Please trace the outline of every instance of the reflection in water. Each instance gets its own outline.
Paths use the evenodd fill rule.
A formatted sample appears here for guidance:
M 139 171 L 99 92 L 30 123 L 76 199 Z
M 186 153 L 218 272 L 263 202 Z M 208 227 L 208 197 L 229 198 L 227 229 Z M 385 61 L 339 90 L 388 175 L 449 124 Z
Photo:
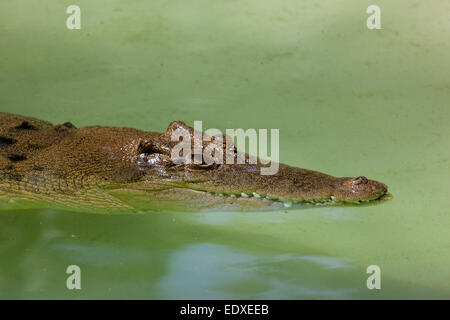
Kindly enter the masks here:
M 333 285 L 331 281 L 323 281 L 323 278 L 338 277 L 346 277 L 347 270 L 354 268 L 348 260 L 330 257 L 317 256 L 271 255 L 257 255 L 237 251 L 225 246 L 208 243 L 202 243 L 189 246 L 172 254 L 168 267 L 168 274 L 158 283 L 161 298 L 192 299 L 229 299 L 234 298 L 267 299 L 318 298 L 350 298 L 358 289 L 345 286 Z M 287 276 L 293 270 L 297 270 L 293 275 Z M 310 269 L 314 270 L 315 276 L 311 275 Z
M 230 225 L 238 221 L 241 224 L 254 224 L 255 219 L 257 219 L 259 223 L 270 223 L 270 224 L 295 222 L 302 221 L 306 221 L 311 219 L 324 218 L 328 220 L 340 221 L 357 220 L 362 219 L 353 211 L 349 211 L 342 207 L 335 207 L 319 208 L 312 207 L 290 211 L 283 210 L 279 211 L 272 211 L 260 212 L 254 211 L 244 212 L 216 211 L 198 212 L 192 215 L 191 219 L 197 223 L 209 225 Z
M 299 218 L 296 223 L 294 214 L 274 214 L 271 222 L 268 215 L 229 213 L 227 223 L 213 224 L 198 223 L 198 213 L 169 213 L 138 215 L 116 215 L 112 216 L 62 212 L 52 210 L 7 211 L 0 214 L 0 298 L 17 299 L 73 298 L 130 299 L 183 298 L 283 299 L 324 298 L 362 298 L 373 297 L 382 298 L 411 296 L 419 298 L 425 291 L 428 296 L 442 296 L 442 292 L 405 284 L 390 277 L 386 271 L 383 275 L 383 283 L 387 284 L 380 293 L 369 292 L 365 285 L 367 277 L 364 266 L 368 265 L 363 255 L 354 254 L 339 254 L 329 249 L 334 243 L 347 248 L 355 243 L 355 239 L 368 232 L 352 233 L 361 223 L 346 229 L 347 222 L 337 225 L 324 218 L 316 221 Z M 73 264 L 80 266 L 82 276 L 81 285 L 83 290 L 71 291 L 66 288 L 66 267 Z
M 260 235 L 237 231 L 237 227 L 253 217 L 253 223 L 258 220 L 257 213 L 250 213 L 243 216 L 237 213 L 210 213 L 210 217 L 224 217 L 217 230 L 211 226 L 190 222 L 199 220 L 197 214 L 161 214 L 107 216 L 42 210 L 3 212 L 0 217 L 0 235 L 13 239 L 0 243 L 0 297 L 7 298 L 265 298 L 349 298 L 361 284 L 351 282 L 353 265 L 350 260 L 323 256 L 297 246 L 281 251 L 261 251 L 256 249 L 263 246 L 267 233 Z M 67 266 L 72 264 L 80 266 L 82 275 L 82 291 L 68 291 L 65 286 Z M 266 215 L 263 221 L 282 223 L 289 216 L 284 214 Z M 240 243 L 246 243 L 248 247 L 235 246 Z M 304 255 L 297 255 L 292 252 L 304 252 Z M 224 224 L 230 224 L 224 229 L 220 229 Z M 283 247 L 282 241 L 276 247 Z

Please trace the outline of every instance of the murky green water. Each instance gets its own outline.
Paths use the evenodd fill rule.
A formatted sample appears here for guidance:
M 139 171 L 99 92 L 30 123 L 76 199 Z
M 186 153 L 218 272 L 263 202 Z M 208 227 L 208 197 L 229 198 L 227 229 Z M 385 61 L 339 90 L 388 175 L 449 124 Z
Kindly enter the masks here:
M 99 215 L 47 210 L 4 211 L 0 213 L 0 298 L 422 298 L 450 298 L 449 133 L 450 82 L 449 1 L 376 1 L 381 8 L 382 30 L 368 30 L 365 25 L 367 3 L 359 1 L 118 1 L 77 1 L 82 15 L 82 30 L 67 31 L 65 10 L 73 1 L 0 1 L 0 109 L 57 122 L 71 121 L 78 126 L 98 124 L 128 126 L 162 132 L 171 120 L 181 119 L 191 124 L 201 119 L 205 128 L 280 128 L 280 161 L 341 176 L 365 175 L 388 184 L 395 200 L 377 206 L 357 208 L 320 208 L 275 212 L 168 212 L 140 215 Z M 66 290 L 67 265 L 80 265 L 82 272 L 82 291 Z M 373 264 L 381 267 L 382 290 L 366 289 L 366 267 Z

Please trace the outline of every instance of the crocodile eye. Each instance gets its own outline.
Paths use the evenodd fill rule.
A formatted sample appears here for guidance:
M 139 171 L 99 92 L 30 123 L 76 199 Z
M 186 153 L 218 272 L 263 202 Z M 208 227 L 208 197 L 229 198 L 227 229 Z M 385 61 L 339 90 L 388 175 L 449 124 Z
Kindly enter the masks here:
M 152 154 L 157 153 L 166 155 L 170 156 L 170 148 L 166 146 L 158 144 L 150 140 L 149 141 L 145 141 L 140 143 L 137 150 L 138 154 Z
M 167 150 L 162 146 L 158 145 L 151 141 L 147 141 L 145 142 L 141 142 L 139 146 L 137 152 L 138 152 L 137 163 L 140 166 L 171 166 L 172 162 L 169 155 L 167 155 Z
M 158 152 L 152 142 L 141 142 L 139 146 L 138 147 L 138 151 L 137 149 L 138 154 L 153 154 Z

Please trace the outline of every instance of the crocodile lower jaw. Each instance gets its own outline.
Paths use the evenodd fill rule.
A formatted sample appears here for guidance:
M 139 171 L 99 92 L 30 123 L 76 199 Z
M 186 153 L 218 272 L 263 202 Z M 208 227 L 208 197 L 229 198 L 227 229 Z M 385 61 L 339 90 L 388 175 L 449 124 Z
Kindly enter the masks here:
M 361 199 L 357 200 L 349 201 L 338 200 L 336 197 L 332 196 L 330 198 L 314 199 L 295 200 L 291 201 L 287 200 L 284 200 L 266 195 L 261 195 L 255 192 L 251 194 L 243 192 L 239 193 L 218 193 L 202 190 L 191 189 L 193 190 L 202 192 L 211 195 L 219 197 L 240 198 L 244 198 L 265 199 L 282 204 L 284 208 L 290 208 L 296 205 L 313 205 L 317 206 L 346 205 L 355 205 L 374 204 L 379 202 L 388 200 L 392 199 L 392 195 L 388 193 L 384 193 L 377 198 L 373 199 Z

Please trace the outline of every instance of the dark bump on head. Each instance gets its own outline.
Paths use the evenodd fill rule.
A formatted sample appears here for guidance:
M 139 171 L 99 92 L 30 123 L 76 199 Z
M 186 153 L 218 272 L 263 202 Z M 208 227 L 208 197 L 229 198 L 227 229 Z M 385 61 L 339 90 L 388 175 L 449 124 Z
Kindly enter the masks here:
M 0 144 L 6 145 L 10 145 L 16 142 L 17 141 L 13 139 L 8 137 L 0 136 Z
M 76 127 L 70 122 L 66 122 L 62 124 L 64 125 L 63 126 L 67 127 L 68 128 L 72 128 L 76 129 Z
M 16 162 L 25 160 L 27 159 L 26 156 L 19 154 L 10 154 L 9 156 L 8 154 L 8 159 L 12 161 L 12 162 Z
M 27 121 L 23 121 L 21 124 L 13 128 L 16 128 L 14 129 L 25 130 L 36 130 L 36 127 L 31 124 Z

